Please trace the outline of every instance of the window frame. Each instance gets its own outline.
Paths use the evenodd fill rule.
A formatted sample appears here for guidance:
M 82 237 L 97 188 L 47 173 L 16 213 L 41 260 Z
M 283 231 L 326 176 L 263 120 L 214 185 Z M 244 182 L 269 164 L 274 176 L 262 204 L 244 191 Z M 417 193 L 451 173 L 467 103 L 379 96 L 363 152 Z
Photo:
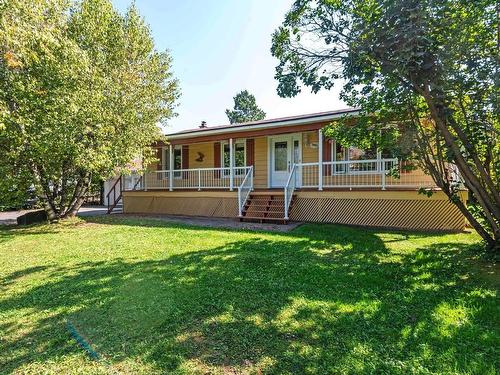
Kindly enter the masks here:
M 172 170 L 174 175 L 174 179 L 182 179 L 182 173 L 181 175 L 182 166 L 183 152 L 182 145 L 172 145 L 169 147 L 173 147 L 172 154 L 174 161 L 173 169 Z M 165 147 L 165 158 L 164 156 L 165 164 L 165 169 L 166 171 L 170 171 L 170 152 L 169 148 Z M 175 169 L 175 150 L 180 150 L 181 169 Z
M 236 170 L 233 176 L 244 176 L 246 172 L 244 170 L 240 173 L 238 173 L 238 169 L 247 167 L 247 151 L 246 138 L 244 139 L 233 139 L 233 143 L 234 153 L 236 152 L 236 144 L 243 143 L 244 165 L 242 166 L 233 166 Z M 221 178 L 230 178 L 230 173 L 224 168 L 230 168 L 230 166 L 226 167 L 224 164 L 224 149 L 225 145 L 229 145 L 230 141 L 221 141 L 220 144 L 221 150 L 220 155 L 220 159 L 221 157 L 220 164 L 222 169 Z
M 377 148 L 377 159 L 366 159 L 369 160 L 377 160 L 376 169 L 367 171 L 360 171 L 354 170 L 354 171 L 349 168 L 345 168 L 346 170 L 340 172 L 335 170 L 335 164 L 332 165 L 331 171 L 330 175 L 344 175 L 349 174 L 353 175 L 362 174 L 377 174 L 381 172 L 381 170 L 382 150 Z M 337 143 L 336 140 L 333 140 L 330 145 L 331 149 L 331 154 L 332 162 L 343 161 L 347 162 L 351 161 L 350 154 L 350 150 L 358 147 L 350 146 L 344 149 L 343 153 L 344 155 L 344 160 L 336 160 L 337 155 L 336 154 L 336 147 Z M 349 165 L 348 163 L 344 165 Z

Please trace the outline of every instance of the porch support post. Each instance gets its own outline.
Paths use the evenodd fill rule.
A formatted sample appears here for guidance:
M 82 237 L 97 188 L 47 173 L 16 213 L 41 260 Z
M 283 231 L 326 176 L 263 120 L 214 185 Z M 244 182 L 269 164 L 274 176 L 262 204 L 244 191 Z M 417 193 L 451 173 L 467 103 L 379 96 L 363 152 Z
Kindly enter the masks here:
M 322 129 L 318 129 L 318 140 L 319 138 L 318 145 L 318 190 L 321 191 L 323 190 L 323 134 Z
M 173 147 L 174 147 L 171 143 L 169 146 L 169 191 L 173 191 L 173 180 L 174 176 L 173 169 L 174 165 L 173 154 Z
M 230 138 L 229 140 L 230 160 L 230 191 L 233 191 L 234 189 L 234 155 L 233 138 Z

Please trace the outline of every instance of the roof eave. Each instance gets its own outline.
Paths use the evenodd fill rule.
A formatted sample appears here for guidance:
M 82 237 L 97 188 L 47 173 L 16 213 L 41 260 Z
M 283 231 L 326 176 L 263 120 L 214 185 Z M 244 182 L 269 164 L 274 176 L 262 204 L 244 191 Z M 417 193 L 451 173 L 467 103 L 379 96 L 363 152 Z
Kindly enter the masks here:
M 172 140 L 178 140 L 188 138 L 192 138 L 230 133 L 246 132 L 254 130 L 258 130 L 270 128 L 275 128 L 285 126 L 300 125 L 333 120 L 344 117 L 349 117 L 356 116 L 361 111 L 357 110 L 351 110 L 349 111 L 306 118 L 287 120 L 262 124 L 248 125 L 235 125 L 222 128 L 202 130 L 204 131 L 194 130 L 193 132 L 189 132 L 166 134 L 167 139 Z

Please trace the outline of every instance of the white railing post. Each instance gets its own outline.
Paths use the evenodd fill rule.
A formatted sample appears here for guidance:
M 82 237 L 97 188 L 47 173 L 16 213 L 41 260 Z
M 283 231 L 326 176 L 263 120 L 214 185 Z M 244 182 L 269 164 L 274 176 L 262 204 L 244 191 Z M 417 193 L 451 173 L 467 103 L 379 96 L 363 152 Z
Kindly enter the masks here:
M 284 219 L 287 220 L 288 220 L 289 216 L 288 215 L 288 198 L 287 200 L 288 195 L 287 188 L 285 188 L 284 193 Z
M 230 159 L 230 191 L 233 191 L 234 189 L 234 157 L 233 142 L 233 138 L 231 138 L 229 139 Z
M 201 191 L 201 169 L 198 169 L 198 191 Z
M 241 183 L 238 187 L 238 211 L 239 217 L 243 217 L 243 208 L 246 201 L 250 193 L 253 189 L 253 165 L 248 168 L 244 168 L 245 172 L 244 178 Z
M 288 220 L 289 218 L 289 207 L 291 200 L 293 196 L 293 193 L 296 187 L 296 174 L 297 165 L 293 163 L 288 179 L 284 188 L 284 220 Z
M 323 134 L 322 129 L 319 129 L 318 155 L 318 184 L 318 190 L 321 191 L 323 190 Z
M 253 177 L 254 172 L 253 167 L 254 169 L 253 165 L 250 168 L 250 172 L 251 186 L 251 190 L 253 190 L 253 185 L 254 187 L 253 182 L 254 184 Z
M 240 218 L 242 215 L 242 210 L 241 193 L 241 188 L 242 187 L 238 188 L 238 207 L 239 212 L 238 214 Z
M 144 171 L 143 174 L 143 181 L 144 191 L 147 191 L 147 182 L 146 184 L 147 176 L 147 171 Z
M 386 190 L 386 183 L 385 166 L 385 159 L 382 159 L 381 164 L 381 169 L 382 177 L 381 175 L 382 183 L 382 190 Z
M 171 143 L 169 146 L 169 191 L 173 191 L 173 181 L 174 177 L 173 170 L 174 163 L 173 156 L 173 146 Z

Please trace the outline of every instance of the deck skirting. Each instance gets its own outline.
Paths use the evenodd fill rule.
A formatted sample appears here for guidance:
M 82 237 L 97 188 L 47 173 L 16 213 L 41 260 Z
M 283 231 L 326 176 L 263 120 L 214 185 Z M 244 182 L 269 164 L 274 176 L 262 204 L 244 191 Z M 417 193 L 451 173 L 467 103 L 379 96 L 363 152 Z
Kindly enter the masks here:
M 316 222 L 335 223 L 351 225 L 381 227 L 404 229 L 439 231 L 462 231 L 465 227 L 466 222 L 464 217 L 455 205 L 450 202 L 443 192 L 436 192 L 431 198 L 414 193 L 406 192 L 398 192 L 394 195 L 385 195 L 390 192 L 382 192 L 366 194 L 359 194 L 353 196 L 348 194 L 339 194 L 335 197 L 317 195 L 316 197 L 299 194 L 290 213 L 290 220 Z
M 159 214 L 213 217 L 238 217 L 238 208 L 237 193 L 233 192 L 197 192 L 199 191 L 187 192 L 148 191 L 146 192 L 124 192 L 123 196 L 124 208 L 124 213 L 151 214 Z
M 440 191 L 434 193 L 430 198 L 412 191 L 297 191 L 293 207 L 290 213 L 290 220 L 301 221 L 345 224 L 352 225 L 438 231 L 460 231 L 465 228 L 466 220 L 455 205 L 450 202 L 444 193 Z M 124 213 L 151 214 L 161 214 L 214 217 L 238 217 L 237 193 L 224 191 L 190 192 L 146 191 L 123 192 Z M 462 192 L 461 199 L 466 200 L 466 192 Z

